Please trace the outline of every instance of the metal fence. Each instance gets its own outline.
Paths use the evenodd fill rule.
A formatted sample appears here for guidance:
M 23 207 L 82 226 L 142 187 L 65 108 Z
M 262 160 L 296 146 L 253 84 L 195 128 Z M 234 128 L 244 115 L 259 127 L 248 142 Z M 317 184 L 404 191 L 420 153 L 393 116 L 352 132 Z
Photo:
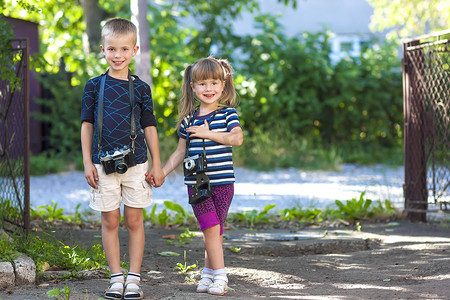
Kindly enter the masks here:
M 403 60 L 402 64 L 403 72 L 405 159 L 405 181 L 404 185 L 405 209 L 408 213 L 409 219 L 413 221 L 426 221 L 426 214 L 432 212 L 449 212 L 450 204 L 450 133 L 449 129 L 450 117 L 450 30 L 440 32 L 404 41 L 403 46 Z
M 30 181 L 29 158 L 30 147 L 29 132 L 29 87 L 28 82 L 29 66 L 28 43 L 28 39 L 15 39 L 11 41 L 13 47 L 6 57 L 1 57 L 4 61 L 8 60 L 13 62 L 13 68 L 16 76 L 21 80 L 18 88 L 12 89 L 9 78 L 0 81 L 0 207 L 0 221 L 5 229 L 11 231 L 17 231 L 21 229 L 28 233 L 30 226 Z

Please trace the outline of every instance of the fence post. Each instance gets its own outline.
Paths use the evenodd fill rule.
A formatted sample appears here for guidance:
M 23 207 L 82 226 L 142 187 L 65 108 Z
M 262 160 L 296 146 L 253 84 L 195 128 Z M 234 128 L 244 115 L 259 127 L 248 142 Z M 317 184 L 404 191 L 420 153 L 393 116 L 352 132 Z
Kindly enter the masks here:
M 423 96 L 418 92 L 424 88 L 420 74 L 423 70 L 414 67 L 408 51 L 408 46 L 418 45 L 419 41 L 417 40 L 412 42 L 403 44 L 403 63 L 402 61 L 403 75 L 404 105 L 404 126 L 405 176 L 404 194 L 405 200 L 405 210 L 407 211 L 409 220 L 415 222 L 426 222 L 427 199 L 426 164 L 424 126 L 424 116 L 425 112 Z M 424 55 L 420 50 L 418 65 L 425 62 Z

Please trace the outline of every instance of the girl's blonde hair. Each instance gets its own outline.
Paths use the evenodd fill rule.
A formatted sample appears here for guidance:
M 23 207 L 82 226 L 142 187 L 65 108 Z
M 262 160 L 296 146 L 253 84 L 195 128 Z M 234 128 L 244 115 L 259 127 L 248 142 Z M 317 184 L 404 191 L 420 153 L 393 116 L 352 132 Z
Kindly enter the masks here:
M 179 128 L 184 118 L 193 113 L 196 107 L 196 103 L 198 100 L 194 97 L 194 93 L 190 84 L 203 80 L 214 79 L 222 81 L 225 81 L 224 89 L 220 99 L 220 103 L 229 107 L 233 107 L 237 106 L 236 93 L 234 86 L 232 71 L 232 67 L 226 59 L 217 59 L 211 56 L 200 59 L 185 69 L 182 87 L 182 96 L 179 102 L 178 111 L 178 119 L 177 128 Z

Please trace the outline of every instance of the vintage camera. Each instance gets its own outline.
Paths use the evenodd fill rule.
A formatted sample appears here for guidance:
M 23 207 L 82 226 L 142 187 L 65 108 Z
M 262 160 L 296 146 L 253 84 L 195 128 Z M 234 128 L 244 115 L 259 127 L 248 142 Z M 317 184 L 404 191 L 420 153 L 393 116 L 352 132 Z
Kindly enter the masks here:
M 191 193 L 189 197 L 189 204 L 198 204 L 211 197 L 212 193 L 209 177 L 203 172 L 201 172 L 196 174 L 196 185 L 193 186 L 192 189 Z
M 205 155 L 201 154 L 198 154 L 193 156 L 189 156 L 184 159 L 184 175 L 187 176 L 192 176 L 194 173 L 205 172 L 207 171 L 207 160 Z
M 202 154 L 198 154 L 193 156 L 189 156 L 184 159 L 184 176 L 192 176 L 196 172 L 196 184 L 192 188 L 191 194 L 189 197 L 189 204 L 197 204 L 211 197 L 212 192 L 211 191 L 210 178 L 206 175 L 207 167 L 207 162 L 206 155 Z
M 100 158 L 102 164 L 107 175 L 116 172 L 120 174 L 124 174 L 128 169 L 128 168 L 136 165 L 135 157 L 132 150 L 126 146 L 122 147 L 124 148 L 119 149 L 117 148 L 111 151 L 107 151 L 104 156 Z

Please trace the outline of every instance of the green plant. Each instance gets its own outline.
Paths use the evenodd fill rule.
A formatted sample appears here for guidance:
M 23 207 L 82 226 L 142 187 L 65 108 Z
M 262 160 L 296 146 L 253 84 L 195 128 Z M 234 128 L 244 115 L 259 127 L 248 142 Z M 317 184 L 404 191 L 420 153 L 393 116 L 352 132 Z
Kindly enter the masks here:
M 0 197 L 0 226 L 3 221 L 7 219 L 15 221 L 15 220 L 19 220 L 22 216 L 19 207 L 15 206 L 13 201 L 11 200 L 7 200 Z
M 176 224 L 182 225 L 187 223 L 188 217 L 188 215 L 182 206 L 176 203 L 169 201 L 164 201 L 164 204 L 166 207 L 168 209 L 175 212 L 174 220 L 173 223 Z
M 195 233 L 191 232 L 188 227 L 187 229 L 186 227 L 185 231 L 178 236 L 178 241 L 176 242 L 168 240 L 167 243 L 167 244 L 174 245 L 178 245 L 182 246 L 189 243 L 192 238 L 195 237 Z
M 229 248 L 232 252 L 237 253 L 239 253 L 241 250 L 241 248 L 237 247 L 231 247 Z
M 15 237 L 14 249 L 19 252 L 26 254 L 35 261 L 37 272 L 43 272 L 51 267 L 56 267 L 60 269 L 74 272 L 87 269 L 95 269 L 104 268 L 108 265 L 105 254 L 100 244 L 94 245 L 90 247 L 84 247 L 80 245 L 69 246 L 58 240 L 51 234 L 45 232 L 41 233 L 31 233 L 26 236 L 19 236 Z
M 63 158 L 58 156 L 53 152 L 44 152 L 37 155 L 30 156 L 30 175 L 34 176 L 38 176 L 45 175 L 53 173 L 58 173 L 67 170 L 67 160 Z
M 69 300 L 72 292 L 72 289 L 69 289 L 67 285 L 64 285 L 66 286 L 62 289 L 59 289 L 55 288 L 48 291 L 47 294 L 49 298 L 56 298 L 64 300 Z
M 347 200 L 345 206 L 341 201 L 337 200 L 335 202 L 338 208 L 341 218 L 352 221 L 366 219 L 372 217 L 374 214 L 371 208 L 372 200 L 370 199 L 364 199 L 365 192 L 361 192 L 359 199 L 353 198 L 351 200 Z
M 57 202 L 53 201 L 51 201 L 51 205 L 44 205 L 40 206 L 36 209 L 31 208 L 30 212 L 32 220 L 33 219 L 40 219 L 44 221 L 51 222 L 55 221 L 56 220 L 65 220 L 68 218 L 64 215 L 64 211 L 63 208 L 57 208 Z
M 282 221 L 297 221 L 300 223 L 305 223 L 310 224 L 317 223 L 321 223 L 324 219 L 322 210 L 316 208 L 304 209 L 300 208 L 302 207 L 299 207 L 290 209 L 287 208 L 280 211 L 280 217 Z
M 276 206 L 275 204 L 269 204 L 271 205 L 266 205 L 262 211 L 259 211 L 255 209 L 248 211 L 240 212 L 232 214 L 229 217 L 231 221 L 235 221 L 241 224 L 246 225 L 252 227 L 257 224 L 261 224 L 265 223 L 266 224 L 270 222 L 268 212 Z
M 184 251 L 184 264 L 180 263 L 176 263 L 178 264 L 174 267 L 174 270 L 178 270 L 178 273 L 182 274 L 186 273 L 191 270 L 195 269 L 198 266 L 195 264 L 191 265 L 187 265 L 186 258 L 186 251 Z
M 17 251 L 14 244 L 10 242 L 7 235 L 6 234 L 2 234 L 0 238 L 0 261 L 6 261 L 13 262 L 19 255 L 20 257 L 20 252 Z

